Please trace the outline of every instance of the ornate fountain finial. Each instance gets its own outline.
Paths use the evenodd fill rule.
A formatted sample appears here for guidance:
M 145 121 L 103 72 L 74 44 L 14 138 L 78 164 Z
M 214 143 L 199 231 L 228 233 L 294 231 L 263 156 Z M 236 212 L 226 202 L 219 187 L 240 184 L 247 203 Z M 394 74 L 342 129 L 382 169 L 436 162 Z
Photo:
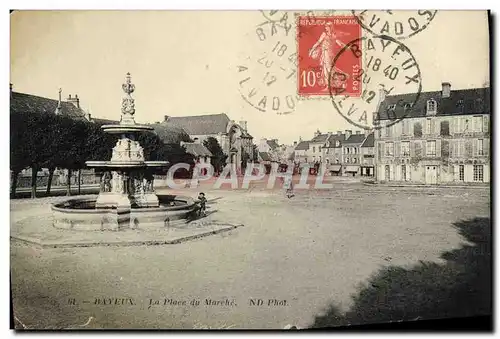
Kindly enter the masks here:
M 126 95 L 122 100 L 122 122 L 135 123 L 133 119 L 133 114 L 134 116 L 135 110 L 134 100 L 131 96 L 131 93 L 133 93 L 135 89 L 135 85 L 131 83 L 131 77 L 130 73 L 126 73 L 126 83 L 122 84 L 122 88 Z

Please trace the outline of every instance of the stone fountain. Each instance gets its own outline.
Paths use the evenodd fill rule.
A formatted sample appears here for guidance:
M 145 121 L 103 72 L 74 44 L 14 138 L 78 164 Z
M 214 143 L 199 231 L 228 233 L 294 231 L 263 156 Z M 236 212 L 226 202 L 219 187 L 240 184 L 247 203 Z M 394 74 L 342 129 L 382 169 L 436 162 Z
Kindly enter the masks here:
M 86 198 L 76 198 L 52 205 L 52 209 L 54 213 L 54 226 L 60 228 L 87 230 L 110 230 L 133 229 L 144 227 L 167 227 L 175 223 L 183 223 L 196 208 L 193 199 L 186 197 L 156 194 L 153 186 L 154 174 L 168 165 L 168 161 L 145 161 L 143 149 L 136 139 L 138 134 L 153 130 L 151 126 L 137 124 L 134 119 L 135 109 L 134 100 L 131 95 L 135 90 L 135 86 L 131 82 L 131 75 L 127 73 L 125 83 L 121 86 L 125 94 L 122 100 L 121 118 L 119 124 L 102 126 L 104 132 L 117 135 L 118 139 L 116 144 L 112 151 L 111 161 L 86 161 L 87 166 L 95 168 L 103 173 L 101 178 L 100 191 L 98 197 Z

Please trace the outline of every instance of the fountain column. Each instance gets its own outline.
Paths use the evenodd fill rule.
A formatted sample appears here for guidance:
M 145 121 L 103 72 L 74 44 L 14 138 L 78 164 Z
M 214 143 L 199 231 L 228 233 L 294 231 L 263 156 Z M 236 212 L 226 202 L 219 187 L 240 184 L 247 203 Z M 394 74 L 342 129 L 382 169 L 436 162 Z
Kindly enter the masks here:
M 153 188 L 152 181 L 153 177 L 148 167 L 160 167 L 168 165 L 168 161 L 145 161 L 143 148 L 136 139 L 137 134 L 153 130 L 151 126 L 137 124 L 134 119 L 135 109 L 134 99 L 131 95 L 135 90 L 135 85 L 131 83 L 131 75 L 127 72 L 126 82 L 121 86 L 125 94 L 122 100 L 121 116 L 120 123 L 116 125 L 102 125 L 103 132 L 120 135 L 112 151 L 111 161 L 88 161 L 87 166 L 105 168 L 112 173 L 102 177 L 105 181 L 101 186 L 101 191 L 96 202 L 96 208 L 118 208 L 123 209 L 153 207 L 159 207 L 159 202 Z

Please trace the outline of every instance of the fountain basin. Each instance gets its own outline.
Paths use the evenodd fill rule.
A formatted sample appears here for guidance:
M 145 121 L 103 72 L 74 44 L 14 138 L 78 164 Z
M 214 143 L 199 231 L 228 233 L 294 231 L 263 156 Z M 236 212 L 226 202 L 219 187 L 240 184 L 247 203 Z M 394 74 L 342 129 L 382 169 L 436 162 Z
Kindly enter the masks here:
M 118 208 L 95 208 L 97 196 L 70 199 L 59 203 L 56 203 L 51 206 L 53 213 L 53 226 L 57 228 L 84 231 L 117 231 L 129 229 L 162 229 L 174 226 L 178 226 L 186 224 L 197 208 L 193 199 L 185 196 L 163 195 L 157 195 L 161 206 L 157 207 L 150 207 L 122 209 Z

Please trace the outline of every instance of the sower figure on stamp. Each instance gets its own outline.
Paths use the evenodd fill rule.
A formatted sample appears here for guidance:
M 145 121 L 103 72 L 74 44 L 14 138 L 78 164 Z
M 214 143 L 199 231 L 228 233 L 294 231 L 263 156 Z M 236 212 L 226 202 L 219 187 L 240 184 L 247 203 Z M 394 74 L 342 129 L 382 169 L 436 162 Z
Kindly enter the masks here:
M 309 56 L 314 59 L 320 58 L 321 69 L 325 90 L 328 90 L 329 78 L 335 56 L 345 45 L 337 37 L 343 33 L 337 33 L 333 31 L 332 22 L 327 22 L 325 25 L 325 31 L 320 36 L 316 43 L 309 49 Z M 333 70 L 335 73 L 335 80 L 340 80 L 345 84 L 348 74 L 335 67 Z M 340 74 L 342 79 L 338 79 L 338 74 Z M 337 87 L 338 84 L 333 84 Z

